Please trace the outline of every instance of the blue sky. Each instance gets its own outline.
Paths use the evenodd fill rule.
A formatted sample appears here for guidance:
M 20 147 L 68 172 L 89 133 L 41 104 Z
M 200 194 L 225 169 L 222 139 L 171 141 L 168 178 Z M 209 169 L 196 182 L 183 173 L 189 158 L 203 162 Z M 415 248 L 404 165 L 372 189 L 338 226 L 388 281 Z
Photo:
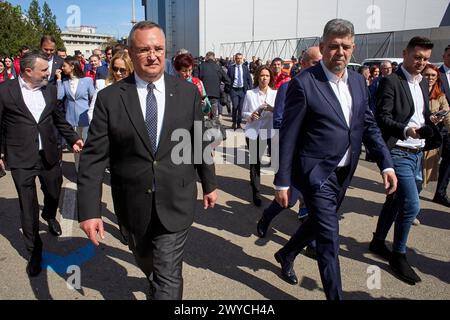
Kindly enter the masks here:
M 81 25 L 97 26 L 97 33 L 108 34 L 117 37 L 127 36 L 131 28 L 132 0 L 111 0 L 107 1 L 93 0 L 46 0 L 56 18 L 59 26 L 63 31 L 66 29 L 67 22 L 71 17 L 71 13 L 67 13 L 68 8 L 72 5 L 80 7 L 80 17 Z M 144 8 L 141 4 L 141 0 L 135 0 L 136 21 L 144 20 Z M 21 5 L 23 13 L 28 10 L 31 0 L 6 0 L 14 5 Z M 37 0 L 42 8 L 44 0 Z

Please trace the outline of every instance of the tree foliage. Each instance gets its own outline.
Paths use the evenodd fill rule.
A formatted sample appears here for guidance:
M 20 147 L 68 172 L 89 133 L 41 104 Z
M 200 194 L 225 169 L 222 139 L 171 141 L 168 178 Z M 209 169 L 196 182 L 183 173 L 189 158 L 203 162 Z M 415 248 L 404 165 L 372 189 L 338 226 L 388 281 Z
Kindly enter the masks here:
M 18 55 L 20 47 L 26 45 L 33 49 L 39 49 L 40 42 L 40 38 L 45 34 L 53 35 L 56 40 L 57 47 L 63 46 L 63 42 L 61 38 L 61 31 L 56 22 L 56 17 L 52 12 L 46 1 L 43 5 L 42 12 L 37 0 L 32 0 L 28 9 L 25 14 L 22 10 L 21 6 L 14 6 L 6 1 L 0 1 L 0 10 L 1 14 L 0 27 L 0 39 L 3 39 L 0 48 L 0 57 L 13 57 Z

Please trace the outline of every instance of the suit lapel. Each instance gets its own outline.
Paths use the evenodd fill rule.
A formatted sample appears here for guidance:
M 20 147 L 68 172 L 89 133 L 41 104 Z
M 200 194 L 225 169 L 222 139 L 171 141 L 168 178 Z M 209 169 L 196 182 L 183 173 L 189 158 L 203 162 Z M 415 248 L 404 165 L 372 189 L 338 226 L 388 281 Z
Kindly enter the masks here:
M 18 106 L 21 111 L 34 121 L 36 121 L 34 117 L 31 112 L 26 105 L 21 91 L 20 84 L 18 79 L 14 79 L 12 84 L 10 87 L 10 93 L 14 100 L 16 101 Z
M 414 101 L 412 97 L 412 96 L 406 76 L 401 69 L 400 67 L 397 72 L 398 77 L 399 75 L 401 85 L 407 97 L 409 103 L 413 108 L 414 111 Z
M 39 119 L 39 122 L 44 119 L 53 111 L 53 107 L 56 107 L 51 104 L 52 103 L 51 94 L 49 91 L 47 86 L 43 87 L 41 89 L 42 94 L 43 94 L 46 105 Z
M 440 75 L 443 87 L 443 89 L 447 98 L 450 104 L 450 85 L 448 81 L 447 74 L 446 76 L 445 70 L 443 66 L 441 66 L 439 70 L 440 70 Z
M 177 116 L 176 108 L 177 104 L 175 103 L 177 96 L 177 87 L 176 82 L 173 77 L 172 77 L 165 73 L 164 79 L 165 83 L 165 110 L 161 132 L 160 139 L 157 151 L 157 155 L 161 156 L 165 154 L 167 148 L 170 148 L 170 144 L 165 142 L 171 140 L 170 136 L 174 129 L 173 126 L 175 123 L 172 118 Z
M 350 94 L 352 98 L 352 113 L 351 117 L 352 119 L 356 119 L 358 113 L 360 108 L 358 102 L 362 100 L 360 96 L 361 94 L 360 90 L 357 89 L 359 85 L 358 83 L 358 79 L 354 76 L 348 71 L 348 83 Z M 351 121 L 351 124 L 356 123 L 356 121 Z M 358 105 L 358 108 L 355 106 Z M 364 109 L 363 112 L 365 111 Z
M 148 135 L 147 129 L 145 124 L 145 120 L 140 106 L 140 102 L 135 81 L 134 74 L 131 75 L 131 76 L 121 81 L 121 85 L 120 90 L 122 90 L 121 97 L 126 110 L 133 125 L 139 136 L 144 144 L 146 148 L 152 156 L 154 158 L 152 151 L 150 139 Z
M 429 87 L 428 82 L 425 77 L 424 77 L 420 83 L 422 94 L 424 101 L 424 110 L 423 115 L 424 113 L 425 118 L 429 118 L 431 111 L 430 112 L 429 101 Z
M 325 99 L 332 108 L 336 113 L 341 120 L 347 125 L 340 103 L 332 89 L 329 83 L 325 73 L 320 63 L 313 72 L 316 78 L 316 81 L 314 81 L 319 90 L 322 94 Z

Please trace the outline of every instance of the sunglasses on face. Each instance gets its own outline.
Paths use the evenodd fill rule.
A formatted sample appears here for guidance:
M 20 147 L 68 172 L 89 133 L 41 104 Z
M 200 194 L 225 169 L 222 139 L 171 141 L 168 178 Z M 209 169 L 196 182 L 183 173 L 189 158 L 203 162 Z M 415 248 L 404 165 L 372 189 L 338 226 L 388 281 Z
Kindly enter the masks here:
M 115 73 L 116 72 L 120 71 L 120 73 L 126 73 L 127 71 L 127 69 L 126 68 L 122 68 L 114 67 L 113 65 L 112 69 Z

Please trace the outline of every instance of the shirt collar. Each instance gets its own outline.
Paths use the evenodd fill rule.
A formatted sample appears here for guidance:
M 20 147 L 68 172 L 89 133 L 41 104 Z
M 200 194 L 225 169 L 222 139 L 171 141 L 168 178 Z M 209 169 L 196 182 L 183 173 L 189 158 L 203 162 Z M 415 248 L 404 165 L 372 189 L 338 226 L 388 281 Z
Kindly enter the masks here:
M 328 80 L 328 81 L 332 82 L 336 84 L 340 81 L 342 81 L 346 84 L 347 84 L 348 76 L 347 68 L 345 68 L 343 76 L 341 78 L 339 77 L 328 69 L 325 65 L 321 59 L 320 62 L 320 63 L 323 69 Z
M 139 77 L 137 73 L 135 72 L 134 74 L 137 88 L 143 88 L 147 89 L 149 82 L 146 81 Z M 155 85 L 155 89 L 160 92 L 163 92 L 164 82 L 164 74 L 156 81 L 152 83 Z
M 40 87 L 36 88 L 33 89 L 29 87 L 29 85 L 25 82 L 21 76 L 18 77 L 19 84 L 21 88 L 25 88 L 27 90 L 33 91 L 37 91 L 41 89 Z
M 412 84 L 420 83 L 422 80 L 423 76 L 420 74 L 414 77 L 405 69 L 403 65 L 401 65 L 401 69 L 405 75 L 408 82 Z

